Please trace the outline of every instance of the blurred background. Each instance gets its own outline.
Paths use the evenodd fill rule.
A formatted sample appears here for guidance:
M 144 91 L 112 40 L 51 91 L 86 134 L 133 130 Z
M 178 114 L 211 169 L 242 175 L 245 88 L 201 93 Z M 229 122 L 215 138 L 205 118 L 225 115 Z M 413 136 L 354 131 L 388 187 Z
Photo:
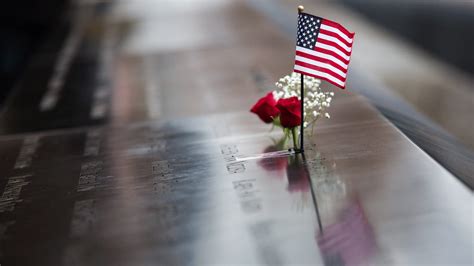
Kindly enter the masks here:
M 290 41 L 294 38 L 296 5 L 304 4 L 307 11 L 340 22 L 356 32 L 355 46 L 350 71 L 348 90 L 364 95 L 391 121 L 414 142 L 453 173 L 467 183 L 472 179 L 474 139 L 474 88 L 473 84 L 474 62 L 474 5 L 472 1 L 349 0 L 327 1 L 258 0 L 236 1 L 240 5 L 244 5 L 258 16 L 264 17 Z M 200 27 L 198 14 L 205 15 L 209 6 L 218 8 L 224 0 L 153 1 L 149 0 L 116 1 L 20 0 L 3 2 L 0 11 L 0 108 L 3 121 L 1 131 L 7 134 L 18 132 L 6 128 L 14 124 L 23 131 L 43 130 L 52 128 L 20 126 L 20 120 L 31 115 L 27 105 L 42 97 L 43 92 L 23 94 L 22 90 L 43 86 L 38 77 L 50 75 L 37 71 L 34 76 L 28 71 L 38 66 L 45 68 L 56 63 L 58 52 L 74 28 L 74 20 L 88 18 L 87 11 L 80 13 L 91 5 L 96 15 L 107 12 L 119 29 L 121 36 L 114 41 L 120 42 L 118 54 L 126 54 L 131 61 L 138 54 L 142 57 L 159 54 L 163 60 L 151 63 L 153 68 L 160 69 L 160 62 L 166 62 L 166 55 L 174 53 L 177 49 L 166 47 L 172 40 L 176 41 L 182 32 L 162 31 L 168 27 L 178 27 L 180 16 L 186 16 L 186 22 L 195 20 Z M 223 39 L 233 37 L 222 35 L 214 35 L 210 32 L 191 31 L 192 27 L 187 31 L 194 37 L 182 39 L 187 45 L 183 49 L 189 53 L 207 43 L 210 48 L 220 45 Z M 86 54 L 88 59 L 101 56 L 98 47 L 81 41 L 78 54 Z M 61 116 L 62 122 L 51 123 L 53 128 L 72 127 L 67 121 L 71 118 L 66 113 Z M 87 71 L 82 68 L 81 80 L 96 73 L 98 69 L 90 66 Z M 90 20 L 93 34 L 103 20 L 95 18 Z M 86 101 L 78 93 L 72 101 L 79 106 Z M 118 87 L 113 87 L 110 92 L 101 91 L 105 96 L 121 93 Z M 237 19 L 246 20 L 240 9 L 235 15 Z M 8 114 L 12 110 L 17 110 L 14 116 Z M 107 123 L 106 119 L 93 123 Z M 226 24 L 227 18 L 223 16 L 222 21 Z M 11 95 L 23 95 L 16 98 Z
M 68 2 L 64 0 L 54 0 L 48 1 L 30 0 L 24 1 L 4 1 L 0 10 L 0 85 L 0 107 L 14 86 L 19 79 L 30 61 L 35 51 L 44 41 L 58 21 Z

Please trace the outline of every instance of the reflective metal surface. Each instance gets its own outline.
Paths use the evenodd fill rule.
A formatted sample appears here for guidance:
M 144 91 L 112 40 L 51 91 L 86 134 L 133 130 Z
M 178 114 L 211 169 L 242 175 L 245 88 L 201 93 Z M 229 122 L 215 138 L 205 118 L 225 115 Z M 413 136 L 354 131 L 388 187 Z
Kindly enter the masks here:
M 348 91 L 337 91 L 331 112 L 332 119 L 320 123 L 312 136 L 308 134 L 305 155 L 257 158 L 253 155 L 281 150 L 277 144 L 282 133 L 272 131 L 246 110 L 278 76 L 290 70 L 293 45 L 284 39 L 273 25 L 241 2 L 205 1 L 199 5 L 182 5 L 176 3 L 163 11 L 147 1 L 130 1 L 109 10 L 110 17 L 97 22 L 105 14 L 100 12 L 87 19 L 91 33 L 99 33 L 102 24 L 113 30 L 108 36 L 117 40 L 117 47 L 102 41 L 103 57 L 97 67 L 72 69 L 68 77 L 78 82 L 65 82 L 54 108 L 40 107 L 43 96 L 57 91 L 46 86 L 29 102 L 15 101 L 24 92 L 35 92 L 31 88 L 21 87 L 0 118 L 4 135 L 0 137 L 0 265 L 207 265 L 213 264 L 278 265 L 456 265 L 473 264 L 472 192 L 410 141 L 385 119 L 362 97 Z M 195 34 L 184 37 L 195 45 L 190 47 L 177 36 L 159 43 L 149 33 L 162 34 L 180 29 L 179 23 L 163 24 L 167 12 L 190 21 Z M 134 24 L 126 21 L 139 13 L 143 18 Z M 67 89 L 89 82 L 88 78 L 95 81 L 82 89 Z M 96 68 L 105 71 L 102 77 L 97 75 Z M 82 47 L 79 54 L 88 50 Z M 70 61 L 75 65 L 80 59 Z
M 472 90 L 473 79 L 429 56 L 426 52 L 409 45 L 406 41 L 386 32 L 380 25 L 369 22 L 354 11 L 332 1 L 314 0 L 302 2 L 308 10 L 313 10 L 351 26 L 358 35 L 354 54 L 349 72 L 350 91 L 363 95 L 387 118 L 416 144 L 449 171 L 471 188 L 474 188 L 474 152 L 470 141 L 474 136 L 474 125 L 470 114 L 474 112 L 474 94 Z M 254 8 L 266 16 L 285 32 L 289 40 L 293 40 L 296 33 L 294 11 L 294 3 L 285 1 L 258 0 L 249 2 Z M 445 7 L 431 3 L 418 3 L 409 1 L 400 4 L 401 9 L 403 5 L 421 8 L 428 5 L 446 11 Z M 363 8 L 369 8 L 374 3 L 382 6 L 390 1 L 379 3 L 369 1 Z M 427 9 L 423 11 L 428 13 L 435 19 L 437 15 Z M 385 14 L 376 8 L 374 12 L 383 17 Z M 416 31 L 416 27 L 425 27 L 420 24 L 407 31 Z M 456 6 L 456 3 L 445 2 L 446 6 Z M 392 27 L 398 27 L 408 21 L 404 21 Z M 416 11 L 414 16 L 423 21 Z M 463 55 L 457 49 L 455 55 Z M 442 30 L 436 33 L 443 36 Z
M 385 264 L 390 265 L 419 264 L 470 264 L 472 252 L 472 193 L 404 137 L 358 97 L 340 97 L 335 105 L 335 120 L 320 126 L 308 144 L 305 158 L 296 156 L 234 161 L 234 157 L 265 152 L 274 149 L 272 140 L 262 125 L 247 113 L 163 122 L 146 122 L 123 127 L 103 127 L 44 134 L 2 138 L 0 147 L 3 191 L 1 202 L 2 212 L 2 265 L 118 265 L 244 263 L 279 265 L 301 263 L 335 265 Z M 228 128 L 226 132 L 215 129 Z

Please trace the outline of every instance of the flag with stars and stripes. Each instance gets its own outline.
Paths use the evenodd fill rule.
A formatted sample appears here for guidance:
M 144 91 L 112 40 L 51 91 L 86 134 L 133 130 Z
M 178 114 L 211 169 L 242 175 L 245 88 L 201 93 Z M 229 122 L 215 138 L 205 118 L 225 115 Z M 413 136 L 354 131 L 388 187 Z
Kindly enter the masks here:
M 340 24 L 323 18 L 304 13 L 300 13 L 298 18 L 297 35 L 296 53 L 294 71 L 295 72 L 325 80 L 343 89 L 345 88 L 346 79 L 348 66 L 350 59 L 354 37 L 355 33 L 350 32 Z

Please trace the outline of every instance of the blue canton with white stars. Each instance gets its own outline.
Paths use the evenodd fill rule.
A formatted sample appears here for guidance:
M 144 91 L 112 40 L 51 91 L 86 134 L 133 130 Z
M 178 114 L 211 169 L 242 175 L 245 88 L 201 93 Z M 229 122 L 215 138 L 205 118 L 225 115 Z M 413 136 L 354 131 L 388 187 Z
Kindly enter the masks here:
M 318 17 L 304 13 L 300 13 L 298 17 L 297 34 L 297 46 L 309 49 L 314 49 L 318 35 L 322 20 L 320 17 Z

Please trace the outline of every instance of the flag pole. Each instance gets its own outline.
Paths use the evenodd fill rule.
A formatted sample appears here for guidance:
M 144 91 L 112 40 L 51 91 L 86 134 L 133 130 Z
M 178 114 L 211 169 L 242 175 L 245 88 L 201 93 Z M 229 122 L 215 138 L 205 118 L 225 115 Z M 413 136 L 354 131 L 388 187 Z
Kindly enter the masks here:
M 301 117 L 300 134 L 300 152 L 304 152 L 304 76 L 305 75 L 301 74 L 301 86 L 300 84 L 301 92 Z
M 300 134 L 300 147 L 299 152 L 303 153 L 304 151 L 304 75 L 302 74 L 300 74 L 300 78 L 301 78 L 300 82 L 301 96 L 301 115 Z M 300 5 L 299 7 L 298 5 L 298 14 L 302 13 L 304 10 L 304 6 Z

